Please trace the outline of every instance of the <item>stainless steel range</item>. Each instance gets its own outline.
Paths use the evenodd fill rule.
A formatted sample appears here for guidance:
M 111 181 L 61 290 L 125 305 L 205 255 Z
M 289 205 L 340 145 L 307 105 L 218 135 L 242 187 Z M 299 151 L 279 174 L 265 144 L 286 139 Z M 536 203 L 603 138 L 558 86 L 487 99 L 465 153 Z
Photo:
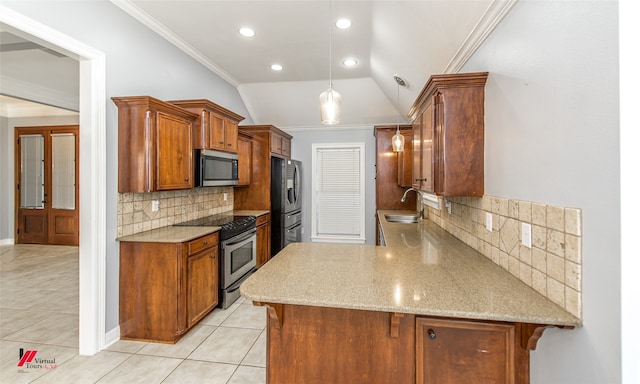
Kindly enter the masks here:
M 240 297 L 239 288 L 241 283 L 256 270 L 256 216 L 241 216 L 230 213 L 223 213 L 177 224 L 177 226 L 220 226 L 220 254 L 220 306 L 225 309 L 227 308 Z

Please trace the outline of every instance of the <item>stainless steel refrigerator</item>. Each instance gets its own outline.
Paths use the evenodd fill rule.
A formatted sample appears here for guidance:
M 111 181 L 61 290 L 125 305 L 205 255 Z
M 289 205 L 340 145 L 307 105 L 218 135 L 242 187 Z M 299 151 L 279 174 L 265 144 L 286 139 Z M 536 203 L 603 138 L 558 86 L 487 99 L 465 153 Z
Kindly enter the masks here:
M 271 223 L 271 256 L 275 255 L 287 245 L 293 242 L 301 242 L 302 199 L 301 190 L 302 163 L 296 160 L 284 159 L 273 157 L 271 159 L 271 206 L 272 210 Z

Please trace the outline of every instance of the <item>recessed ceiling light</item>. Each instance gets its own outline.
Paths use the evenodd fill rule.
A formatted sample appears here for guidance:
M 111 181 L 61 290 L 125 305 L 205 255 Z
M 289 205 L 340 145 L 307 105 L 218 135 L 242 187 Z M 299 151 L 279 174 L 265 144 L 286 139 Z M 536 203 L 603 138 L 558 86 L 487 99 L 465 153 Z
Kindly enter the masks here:
M 270 68 L 275 71 L 281 71 L 283 69 L 282 65 L 278 64 L 272 64 Z
M 352 58 L 348 58 L 342 61 L 343 65 L 350 67 L 354 66 L 358 64 L 358 61 L 355 59 Z
M 344 18 L 343 19 L 339 19 L 336 23 L 336 26 L 340 29 L 348 29 L 351 25 L 351 20 Z
M 241 27 L 239 31 L 241 35 L 245 36 L 246 37 L 254 37 L 255 35 L 255 33 L 253 29 L 246 27 Z

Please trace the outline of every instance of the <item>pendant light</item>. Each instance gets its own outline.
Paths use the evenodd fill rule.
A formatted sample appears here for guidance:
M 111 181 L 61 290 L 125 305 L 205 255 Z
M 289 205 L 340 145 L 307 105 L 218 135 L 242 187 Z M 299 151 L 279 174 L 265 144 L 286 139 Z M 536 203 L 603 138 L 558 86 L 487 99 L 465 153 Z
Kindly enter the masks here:
M 396 134 L 392 138 L 392 146 L 393 152 L 402 152 L 404 149 L 404 136 L 400 133 L 399 128 L 399 117 L 400 113 L 398 109 L 397 120 L 397 127 Z M 406 82 L 402 78 L 397 75 L 394 75 L 394 79 L 397 84 L 397 108 L 400 108 L 399 97 L 399 91 L 400 85 L 406 86 Z
M 340 94 L 333 89 L 332 78 L 332 31 L 333 27 L 331 22 L 332 14 L 332 3 L 330 0 L 330 13 L 329 24 L 330 28 L 329 33 L 329 88 L 319 95 L 321 119 L 322 124 L 337 124 L 340 122 L 341 112 L 341 104 L 342 98 Z

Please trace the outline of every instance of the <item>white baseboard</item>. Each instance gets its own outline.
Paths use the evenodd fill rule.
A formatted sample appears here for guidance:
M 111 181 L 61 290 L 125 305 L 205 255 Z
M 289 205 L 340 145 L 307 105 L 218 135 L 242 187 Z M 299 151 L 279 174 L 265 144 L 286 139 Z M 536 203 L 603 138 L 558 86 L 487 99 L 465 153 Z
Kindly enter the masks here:
M 108 348 L 110 346 L 120 340 L 120 330 L 119 325 L 106 333 L 105 338 L 105 344 L 104 349 Z
M 14 243 L 14 239 L 0 239 L 0 245 L 13 245 Z

